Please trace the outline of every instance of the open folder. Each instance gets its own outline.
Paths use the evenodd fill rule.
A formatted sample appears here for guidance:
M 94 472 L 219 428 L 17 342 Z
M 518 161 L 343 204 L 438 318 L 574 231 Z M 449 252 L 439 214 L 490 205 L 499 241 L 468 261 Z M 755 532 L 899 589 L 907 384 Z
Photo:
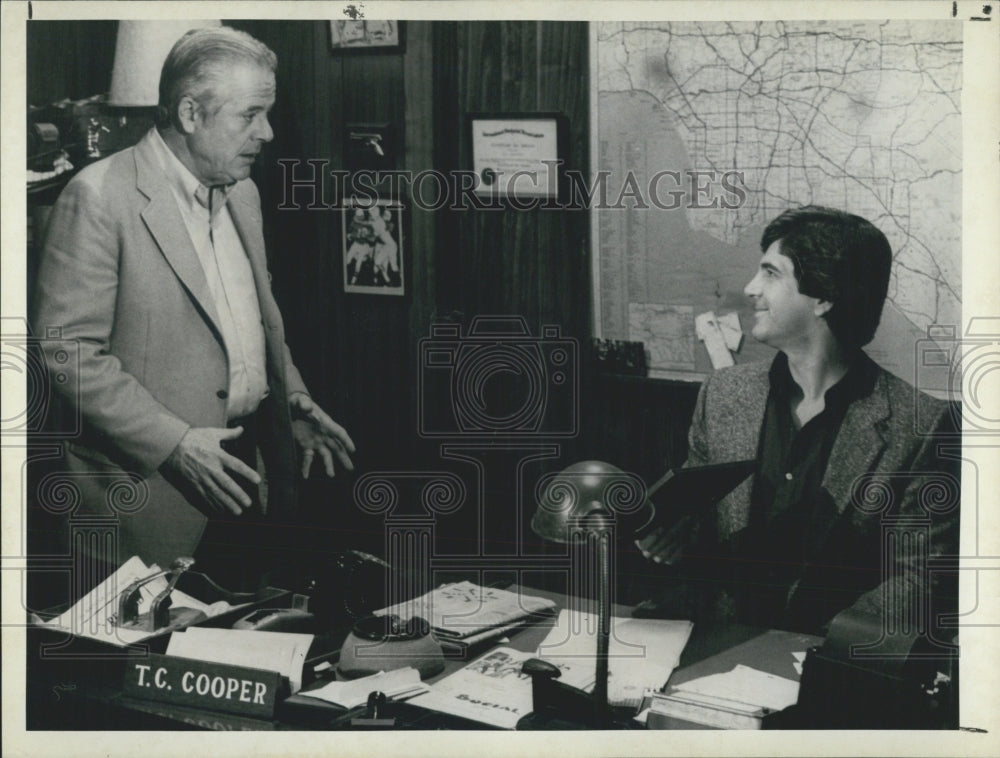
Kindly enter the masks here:
M 647 521 L 635 529 L 635 537 L 640 540 L 659 527 L 668 527 L 683 515 L 714 505 L 750 476 L 758 466 L 756 458 L 730 462 L 670 470 L 647 490 L 647 499 L 654 505 Z

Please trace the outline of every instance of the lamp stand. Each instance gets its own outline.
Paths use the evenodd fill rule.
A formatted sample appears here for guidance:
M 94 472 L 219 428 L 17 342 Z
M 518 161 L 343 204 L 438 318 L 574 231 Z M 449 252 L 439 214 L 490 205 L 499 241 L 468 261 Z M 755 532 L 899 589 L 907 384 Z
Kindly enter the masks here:
M 610 715 L 608 700 L 609 646 L 611 615 L 610 558 L 610 541 L 612 537 L 612 530 L 605 527 L 596 531 L 593 537 L 597 540 L 598 568 L 598 621 L 595 684 L 593 692 L 595 723 L 605 723 Z
M 597 631 L 594 687 L 589 693 L 558 681 L 562 670 L 552 662 L 536 658 L 525 661 L 522 671 L 532 679 L 533 712 L 519 721 L 518 728 L 636 728 L 631 722 L 616 722 L 608 700 L 609 654 L 612 617 L 612 551 L 614 547 L 616 514 L 631 513 L 645 502 L 645 490 L 618 468 L 600 461 L 584 461 L 571 466 L 549 480 L 532 520 L 532 530 L 543 539 L 570 545 L 571 563 L 569 574 L 570 595 L 584 599 L 586 617 L 592 620 L 595 600 L 597 605 Z
M 613 524 L 602 519 L 596 526 L 592 521 L 586 526 L 575 524 L 571 527 L 573 550 L 579 551 L 580 557 L 596 557 L 596 566 L 589 560 L 583 565 L 575 564 L 592 582 L 596 575 L 596 584 L 589 584 L 594 594 L 588 593 L 591 603 L 596 600 L 598 624 L 596 642 L 595 677 L 593 690 L 588 693 L 559 682 L 559 668 L 546 661 L 534 658 L 526 662 L 523 669 L 532 679 L 534 713 L 519 721 L 518 729 L 608 729 L 637 728 L 630 722 L 616 721 L 608 700 L 609 655 L 611 618 L 611 555 L 614 532 Z M 592 612 L 593 606 L 588 603 L 586 607 Z

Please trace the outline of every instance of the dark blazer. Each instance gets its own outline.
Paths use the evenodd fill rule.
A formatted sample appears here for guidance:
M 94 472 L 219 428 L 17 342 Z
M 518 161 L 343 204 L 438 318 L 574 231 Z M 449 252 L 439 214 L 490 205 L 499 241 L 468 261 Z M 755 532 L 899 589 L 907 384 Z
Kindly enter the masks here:
M 83 433 L 66 445 L 66 482 L 80 498 L 80 512 L 117 515 L 119 562 L 134 554 L 164 566 L 179 555 L 192 555 L 207 522 L 201 503 L 166 480 L 159 469 L 190 426 L 225 427 L 229 370 L 226 350 L 204 273 L 150 141 L 151 132 L 135 146 L 87 167 L 71 180 L 57 201 L 48 223 L 37 287 L 33 327 L 39 336 L 55 328 L 79 350 L 79 359 L 64 365 L 51 348 L 44 351 L 51 371 L 67 371 L 69 380 L 53 383 L 82 415 Z M 229 196 L 228 207 L 251 264 L 265 330 L 268 394 L 259 411 L 259 437 L 267 484 L 267 499 L 273 516 L 289 514 L 295 502 L 296 464 L 287 397 L 305 387 L 285 344 L 282 320 L 271 292 L 266 264 L 259 193 L 251 180 L 238 182 Z
M 900 556 L 887 547 L 886 535 L 909 519 L 907 528 L 930 539 L 925 557 L 957 555 L 960 490 L 960 440 L 954 434 L 955 406 L 931 397 L 879 368 L 872 393 L 850 404 L 834 443 L 821 486 L 834 505 L 823 522 L 812 525 L 814 562 L 792 587 L 789 603 L 790 612 L 823 625 L 838 611 L 851 606 L 866 613 L 890 614 L 905 613 L 907 608 L 927 608 L 928 573 L 919 552 Z M 743 364 L 718 371 L 701 388 L 689 433 L 689 466 L 756 458 L 769 387 L 768 363 Z M 750 523 L 752 476 L 719 503 L 708 526 L 712 543 L 723 547 L 713 558 L 724 564 L 734 556 L 741 535 Z M 723 585 L 715 600 L 716 616 L 737 617 L 739 607 L 731 587 Z M 933 608 L 943 610 L 952 603 L 938 592 Z M 732 574 L 739 574 L 739 563 L 732 564 Z M 885 556 L 896 557 L 884 565 Z

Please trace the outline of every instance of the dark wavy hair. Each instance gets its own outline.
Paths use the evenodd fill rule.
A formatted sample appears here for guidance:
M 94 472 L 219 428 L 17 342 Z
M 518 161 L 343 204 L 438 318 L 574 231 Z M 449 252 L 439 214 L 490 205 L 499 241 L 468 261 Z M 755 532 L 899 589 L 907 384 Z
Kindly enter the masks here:
M 178 104 L 185 95 L 190 95 L 204 108 L 210 109 L 225 86 L 226 68 L 234 64 L 245 63 L 254 64 L 274 72 L 277 66 L 277 56 L 266 45 L 248 34 L 230 27 L 222 26 L 189 30 L 175 43 L 168 55 L 161 70 L 156 122 L 160 128 L 176 124 Z
M 786 211 L 769 223 L 761 238 L 761 249 L 764 253 L 775 241 L 780 241 L 780 252 L 792 261 L 800 293 L 832 303 L 832 307 L 824 316 L 834 336 L 846 348 L 859 348 L 871 341 L 878 326 L 887 292 L 892 261 L 891 247 L 884 234 L 864 218 L 835 209 L 812 205 Z

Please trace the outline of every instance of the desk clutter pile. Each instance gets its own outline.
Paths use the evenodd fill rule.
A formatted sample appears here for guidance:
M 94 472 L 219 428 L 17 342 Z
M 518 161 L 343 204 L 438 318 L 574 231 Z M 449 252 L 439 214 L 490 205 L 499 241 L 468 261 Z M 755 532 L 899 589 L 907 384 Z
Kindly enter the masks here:
M 123 704 L 149 711 L 150 705 L 231 714 L 245 725 L 293 718 L 297 708 L 310 712 L 319 728 L 415 727 L 384 716 L 403 704 L 408 712 L 438 714 L 476 728 L 514 729 L 533 712 L 533 686 L 524 663 L 537 658 L 557 668 L 560 683 L 585 693 L 595 691 L 595 662 L 598 646 L 597 617 L 517 587 L 507 590 L 463 582 L 446 584 L 422 596 L 386 607 L 358 624 L 336 650 L 317 652 L 316 645 L 325 635 L 287 631 L 263 631 L 237 622 L 237 628 L 208 628 L 221 619 L 247 621 L 268 613 L 267 602 L 205 601 L 176 588 L 177 576 L 132 559 L 119 572 L 64 613 L 36 625 L 49 632 L 64 631 L 102 645 L 123 646 L 167 640 L 146 657 L 126 663 Z M 666 690 L 694 627 L 690 621 L 611 617 L 607 701 L 620 714 L 636 719 L 632 728 L 657 728 L 668 717 L 719 728 L 760 728 L 762 715 L 794 703 L 799 683 L 741 665 Z M 157 600 L 170 596 L 167 628 L 153 629 L 142 622 L 151 618 Z M 123 620 L 124 595 L 131 595 L 131 619 Z M 450 660 L 450 667 L 427 665 L 433 657 Z M 191 621 L 179 629 L 177 619 Z M 406 646 L 416 640 L 424 647 Z

